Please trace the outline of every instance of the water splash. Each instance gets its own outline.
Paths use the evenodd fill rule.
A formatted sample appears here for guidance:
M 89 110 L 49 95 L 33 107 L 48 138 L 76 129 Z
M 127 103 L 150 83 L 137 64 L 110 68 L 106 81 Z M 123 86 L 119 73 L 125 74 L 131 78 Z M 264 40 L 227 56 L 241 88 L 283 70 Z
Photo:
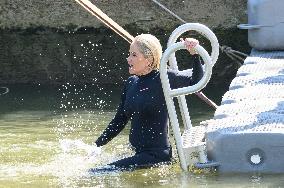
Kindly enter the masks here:
M 70 153 L 74 153 L 83 152 L 87 153 L 87 157 L 84 159 L 92 160 L 96 160 L 96 156 L 97 156 L 101 154 L 101 148 L 94 145 L 90 145 L 85 143 L 81 140 L 74 140 L 68 139 L 64 139 L 59 141 L 60 145 L 60 147 L 65 154 Z
M 96 166 L 96 164 L 99 164 L 102 159 L 101 152 L 100 148 L 96 147 L 97 146 L 87 144 L 80 140 L 62 139 L 64 140 L 59 140 L 57 153 L 47 161 L 35 163 L 36 162 L 17 162 L 11 163 L 1 164 L 0 169 L 0 180 L 9 178 L 14 181 L 20 181 L 22 182 L 21 178 L 31 176 L 37 176 L 53 178 L 58 184 L 63 185 L 63 187 L 68 187 L 75 182 L 80 180 L 82 178 L 89 176 L 88 170 L 92 167 Z

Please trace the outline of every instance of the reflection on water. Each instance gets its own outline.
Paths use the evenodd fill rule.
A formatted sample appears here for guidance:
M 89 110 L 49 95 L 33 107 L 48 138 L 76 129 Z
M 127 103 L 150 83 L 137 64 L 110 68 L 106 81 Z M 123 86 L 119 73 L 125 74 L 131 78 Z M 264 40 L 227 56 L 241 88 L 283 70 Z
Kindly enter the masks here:
M 181 171 L 178 163 L 168 166 L 162 166 L 158 168 L 144 169 L 128 172 L 97 174 L 92 176 L 88 173 L 88 169 L 106 164 L 132 154 L 128 146 L 128 128 L 112 141 L 99 151 L 92 144 L 113 116 L 120 97 L 120 87 L 90 85 L 76 86 L 68 84 L 59 87 L 50 87 L 37 85 L 33 86 L 8 86 L 11 92 L 0 97 L 0 187 L 140 187 L 144 186 L 157 187 L 161 186 L 166 187 L 256 187 L 260 186 L 267 187 L 280 187 L 284 184 L 282 175 L 222 175 L 210 172 L 200 174 L 196 173 L 186 173 Z M 189 104 L 193 124 L 196 125 L 201 121 L 212 117 L 213 111 L 193 96 Z M 218 90 L 217 96 L 211 96 L 218 101 L 222 93 Z

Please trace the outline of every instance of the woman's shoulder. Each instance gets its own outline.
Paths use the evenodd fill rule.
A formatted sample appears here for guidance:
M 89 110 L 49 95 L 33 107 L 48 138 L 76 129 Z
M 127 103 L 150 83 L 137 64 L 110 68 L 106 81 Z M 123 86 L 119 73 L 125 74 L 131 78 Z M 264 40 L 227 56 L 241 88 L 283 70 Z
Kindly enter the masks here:
M 130 83 L 130 85 L 134 83 L 138 78 L 137 76 L 133 75 L 129 77 L 125 82 L 126 85 L 129 85 Z
M 127 82 L 132 82 L 138 79 L 138 76 L 134 75 L 133 75 L 129 77 L 128 76 Z

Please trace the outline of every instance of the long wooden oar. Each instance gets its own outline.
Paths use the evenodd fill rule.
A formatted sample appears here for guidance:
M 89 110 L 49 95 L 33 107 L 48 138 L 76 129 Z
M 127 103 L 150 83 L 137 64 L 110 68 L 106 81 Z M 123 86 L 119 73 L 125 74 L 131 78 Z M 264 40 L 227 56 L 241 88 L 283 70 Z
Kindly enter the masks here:
M 102 22 L 111 29 L 123 38 L 128 42 L 131 43 L 134 39 L 135 38 L 131 35 L 124 29 L 115 22 L 105 14 L 98 8 L 88 0 L 74 0 L 78 3 L 89 12 L 93 15 L 95 16 Z M 215 109 L 217 108 L 217 105 L 203 94 L 202 92 L 197 92 L 199 93 L 195 93 L 196 95 L 208 104 Z

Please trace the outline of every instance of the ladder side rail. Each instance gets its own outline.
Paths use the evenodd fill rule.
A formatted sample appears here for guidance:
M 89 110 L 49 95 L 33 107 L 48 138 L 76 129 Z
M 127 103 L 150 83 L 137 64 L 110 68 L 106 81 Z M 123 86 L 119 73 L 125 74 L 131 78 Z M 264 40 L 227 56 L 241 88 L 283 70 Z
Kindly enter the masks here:
M 209 39 L 211 43 L 212 51 L 211 55 L 213 66 L 216 62 L 219 54 L 219 44 L 217 38 L 213 32 L 207 27 L 201 24 L 197 23 L 187 23 L 180 26 L 173 31 L 168 41 L 167 46 L 168 47 L 175 43 L 177 40 L 181 35 L 189 30 L 195 30 L 197 31 Z M 192 127 L 192 123 L 190 117 L 188 108 L 185 96 L 178 96 L 178 102 L 183 122 L 184 126 L 185 129 L 189 129 Z M 173 52 L 170 56 L 169 60 L 169 64 L 172 69 L 178 71 L 178 67 L 175 55 Z M 190 75 L 192 74 L 192 70 L 189 74 Z
M 187 103 L 186 99 L 184 95 L 183 95 L 176 97 L 178 98 L 178 102 L 180 111 L 181 114 L 184 127 L 185 130 L 187 130 L 191 128 L 192 127 L 192 123 L 190 117 Z
M 167 63 L 170 55 L 176 51 L 181 49 L 185 49 L 184 42 L 179 42 L 170 46 L 164 53 L 161 60 L 160 72 L 162 85 L 170 120 L 175 139 L 181 166 L 183 170 L 188 171 L 188 167 L 182 146 L 183 146 L 180 128 L 178 121 L 174 103 L 173 98 L 178 96 L 190 94 L 198 91 L 205 87 L 207 83 L 208 83 L 212 73 L 212 63 L 211 59 L 209 55 L 205 49 L 199 45 L 196 46 L 195 49 L 203 59 L 205 64 L 205 73 L 201 80 L 196 84 L 192 86 L 185 87 L 172 90 L 170 87 L 169 81 L 167 73 Z

